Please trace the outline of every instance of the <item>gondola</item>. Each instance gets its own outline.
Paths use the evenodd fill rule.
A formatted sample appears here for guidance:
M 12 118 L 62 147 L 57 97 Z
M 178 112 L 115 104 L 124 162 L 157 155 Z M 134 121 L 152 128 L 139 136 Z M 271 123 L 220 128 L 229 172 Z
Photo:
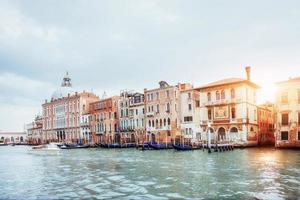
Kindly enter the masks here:
M 184 151 L 193 150 L 193 147 L 191 145 L 179 144 L 173 144 L 173 148 L 176 150 L 180 151 Z
M 108 148 L 121 148 L 122 147 L 121 144 L 115 143 L 111 144 L 108 144 Z
M 136 146 L 136 144 L 134 143 L 124 143 L 126 144 L 122 144 L 121 147 L 124 148 L 135 148 Z
M 151 142 L 153 143 L 148 143 L 149 147 L 156 150 L 172 149 L 173 149 L 173 146 L 165 143 L 158 144 L 156 143 Z
M 195 146 L 182 144 L 174 144 L 173 147 L 175 150 L 181 151 L 196 150 L 202 149 L 203 147 L 199 145 Z

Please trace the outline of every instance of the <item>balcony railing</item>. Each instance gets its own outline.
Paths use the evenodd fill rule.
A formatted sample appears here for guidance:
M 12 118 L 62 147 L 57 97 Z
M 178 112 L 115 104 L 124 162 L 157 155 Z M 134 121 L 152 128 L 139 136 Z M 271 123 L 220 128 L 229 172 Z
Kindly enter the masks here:
M 148 117 L 154 117 L 154 112 L 147 112 L 146 115 Z

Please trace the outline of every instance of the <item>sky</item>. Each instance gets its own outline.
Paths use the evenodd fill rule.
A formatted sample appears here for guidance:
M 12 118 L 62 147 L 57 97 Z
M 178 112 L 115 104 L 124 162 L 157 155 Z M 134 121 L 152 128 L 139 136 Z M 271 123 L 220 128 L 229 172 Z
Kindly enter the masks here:
M 36 114 L 41 113 L 41 105 L 45 99 L 50 99 L 52 93 L 60 85 L 65 72 L 69 71 L 75 91 L 91 90 L 101 97 L 104 91 L 109 95 L 118 95 L 120 90 L 125 89 L 141 91 L 145 88 L 155 88 L 161 79 L 173 84 L 180 82 L 189 82 L 197 87 L 220 79 L 233 77 L 246 78 L 244 66 L 251 65 L 251 79 L 262 87 L 258 95 L 258 102 L 274 101 L 275 82 L 293 77 L 300 76 L 300 1 L 254 0 L 250 1 L 230 0 L 214 0 L 210 1 L 194 0 L 146 0 L 106 0 L 83 1 L 77 0 L 10 1 L 0 0 L 0 131 L 22 131 L 25 124 L 32 121 Z

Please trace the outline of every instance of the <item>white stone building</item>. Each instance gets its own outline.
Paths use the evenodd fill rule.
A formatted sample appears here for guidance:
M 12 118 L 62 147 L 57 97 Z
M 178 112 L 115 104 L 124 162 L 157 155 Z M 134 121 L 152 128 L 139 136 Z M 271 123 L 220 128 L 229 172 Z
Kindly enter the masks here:
M 85 113 L 84 115 L 83 113 L 80 119 L 80 135 L 79 140 L 80 138 L 80 143 L 90 143 L 94 142 L 92 140 L 92 133 L 90 128 L 91 116 L 89 113 Z
M 196 89 L 200 92 L 200 124 L 204 134 L 202 135 L 204 140 L 207 140 L 208 126 L 210 122 L 213 142 L 218 142 L 218 143 L 231 141 L 239 145 L 257 145 L 258 137 L 257 139 L 258 128 L 257 113 L 256 92 L 259 86 L 250 81 L 250 67 L 246 67 L 247 79 L 231 78 L 218 81 L 205 85 Z
M 145 119 L 144 100 L 144 94 L 140 93 L 133 93 L 129 101 L 129 117 L 134 130 L 136 141 L 139 143 L 143 143 L 145 140 L 146 142 L 145 127 Z
M 183 140 L 182 142 L 189 143 L 193 143 L 197 142 L 201 140 L 201 134 L 202 130 L 200 124 L 200 95 L 199 91 L 195 90 L 192 88 L 190 89 L 181 91 L 180 93 L 181 97 L 180 102 L 181 104 L 180 109 L 180 113 L 181 133 Z
M 300 148 L 300 77 L 292 78 L 286 81 L 281 82 L 277 83 L 276 107 L 277 113 L 276 132 L 275 143 L 276 147 L 289 148 Z

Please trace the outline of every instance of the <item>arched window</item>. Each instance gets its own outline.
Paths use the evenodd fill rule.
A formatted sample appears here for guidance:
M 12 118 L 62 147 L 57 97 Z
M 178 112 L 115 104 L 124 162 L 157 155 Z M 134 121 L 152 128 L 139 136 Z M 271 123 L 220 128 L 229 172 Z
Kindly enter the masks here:
M 166 126 L 166 119 L 164 119 L 164 126 Z
M 160 129 L 162 126 L 162 119 L 160 119 Z
M 170 103 L 167 103 L 166 110 L 166 112 L 170 112 Z
M 216 100 L 220 100 L 220 95 L 219 91 L 216 91 Z
M 170 125 L 171 121 L 170 123 L 170 118 L 168 118 L 168 125 Z
M 210 103 L 211 99 L 211 93 L 209 91 L 207 94 L 207 99 Z
M 155 127 L 154 122 L 154 120 L 152 120 L 152 127 Z
M 158 126 L 158 119 L 156 119 L 156 124 L 155 124 L 157 128 Z
M 250 131 L 253 132 L 254 130 L 254 129 L 251 125 Z
M 189 134 L 192 135 L 192 128 L 189 128 Z
M 225 91 L 223 89 L 221 92 L 221 99 L 225 99 Z
M 231 98 L 234 99 L 235 97 L 235 89 L 232 88 L 231 91 Z

